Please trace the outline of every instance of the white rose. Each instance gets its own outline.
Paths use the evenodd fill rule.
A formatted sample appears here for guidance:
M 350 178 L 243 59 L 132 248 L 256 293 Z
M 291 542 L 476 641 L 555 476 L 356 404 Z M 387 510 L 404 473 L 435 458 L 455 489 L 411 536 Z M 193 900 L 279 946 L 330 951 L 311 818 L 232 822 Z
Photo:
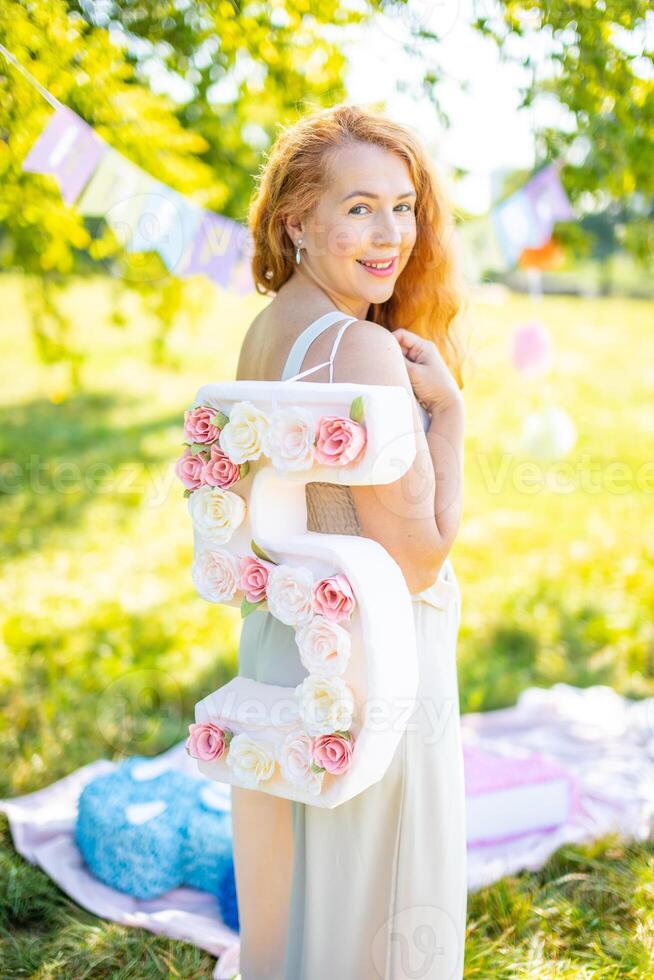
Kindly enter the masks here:
M 237 558 L 224 549 L 208 549 L 200 552 L 194 559 L 192 564 L 191 575 L 194 586 L 202 598 L 210 602 L 220 603 L 232 599 L 238 587 L 239 577 L 239 564 Z
M 253 738 L 248 733 L 241 733 L 234 736 L 229 744 L 226 760 L 228 764 L 241 783 L 249 788 L 256 788 L 261 780 L 266 780 L 272 776 L 275 768 L 275 752 L 272 744 Z
M 246 506 L 244 499 L 234 492 L 203 484 L 188 496 L 188 508 L 194 525 L 201 534 L 215 543 L 223 543 L 228 541 L 234 532 L 241 524 L 245 518 Z
M 229 415 L 229 421 L 220 432 L 219 441 L 220 447 L 234 463 L 241 464 L 248 460 L 254 460 L 260 457 L 262 450 L 262 440 L 268 427 L 269 421 L 265 413 L 248 401 L 242 401 L 234 404 Z
M 269 611 L 284 624 L 296 626 L 305 623 L 312 615 L 312 598 L 313 576 L 310 570 L 304 567 L 294 567 L 289 565 L 279 564 L 269 571 L 267 583 L 267 599 Z
M 312 467 L 314 460 L 315 429 L 313 419 L 309 411 L 301 407 L 276 409 L 271 415 L 269 426 L 263 438 L 263 451 L 271 460 L 274 467 L 280 470 L 305 470 Z
M 315 772 L 311 769 L 312 759 L 311 749 L 312 743 L 312 738 L 301 730 L 288 735 L 278 752 L 278 759 L 282 775 L 289 783 L 301 787 L 314 795 L 320 793 L 324 774 Z
M 323 677 L 319 675 L 309 675 L 294 690 L 299 702 L 299 712 L 307 733 L 314 736 L 350 729 L 354 708 L 354 698 L 351 690 L 340 677 Z
M 335 676 L 343 673 L 351 656 L 351 637 L 349 632 L 337 623 L 330 621 L 323 616 L 317 615 L 297 630 L 295 636 L 303 666 L 312 674 L 319 674 L 323 676 Z

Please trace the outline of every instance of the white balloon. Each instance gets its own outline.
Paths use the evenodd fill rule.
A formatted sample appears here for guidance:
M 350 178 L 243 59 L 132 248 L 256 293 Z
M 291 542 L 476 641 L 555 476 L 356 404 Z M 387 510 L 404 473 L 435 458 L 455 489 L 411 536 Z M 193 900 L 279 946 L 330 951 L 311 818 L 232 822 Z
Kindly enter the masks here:
M 523 425 L 521 447 L 524 453 L 543 460 L 553 461 L 563 458 L 569 453 L 576 443 L 577 435 L 575 426 L 573 421 L 566 411 L 557 406 L 551 405 L 539 411 L 533 412 L 524 418 Z

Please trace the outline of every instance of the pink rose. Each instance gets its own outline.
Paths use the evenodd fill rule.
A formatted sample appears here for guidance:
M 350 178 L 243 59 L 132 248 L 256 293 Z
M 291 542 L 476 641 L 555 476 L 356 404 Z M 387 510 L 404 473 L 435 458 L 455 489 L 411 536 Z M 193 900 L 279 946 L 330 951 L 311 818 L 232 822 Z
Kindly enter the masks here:
M 346 465 L 356 460 L 365 448 L 367 436 L 365 427 L 350 418 L 334 416 L 322 416 L 318 424 L 315 452 L 315 462 L 326 465 Z
M 348 579 L 340 572 L 315 582 L 312 591 L 312 603 L 314 611 L 329 620 L 334 621 L 351 618 L 355 603 L 354 596 Z
M 240 561 L 240 570 L 239 587 L 244 593 L 249 602 L 255 603 L 265 599 L 269 572 L 276 565 L 254 556 L 244 556 Z
M 217 414 L 217 410 L 209 408 L 205 406 L 199 406 L 193 409 L 185 411 L 184 416 L 184 433 L 189 442 L 206 443 L 212 443 L 217 439 L 220 433 L 220 428 L 212 424 L 210 420 Z
M 190 733 L 185 744 L 186 749 L 191 756 L 202 761 L 213 761 L 222 758 L 228 743 L 225 730 L 213 722 L 191 723 L 188 727 Z
M 198 488 L 202 482 L 202 476 L 205 460 L 199 455 L 193 455 L 189 446 L 184 452 L 182 456 L 177 459 L 175 466 L 175 472 L 186 488 L 193 490 Z
M 202 482 L 207 485 L 219 487 L 223 489 L 227 489 L 240 479 L 240 466 L 232 461 L 216 443 L 211 448 L 211 454 L 209 460 L 205 461 L 202 470 Z
M 312 755 L 314 763 L 334 775 L 339 775 L 348 770 L 351 764 L 354 741 L 351 737 L 347 738 L 336 734 L 324 734 L 314 738 L 312 745 Z

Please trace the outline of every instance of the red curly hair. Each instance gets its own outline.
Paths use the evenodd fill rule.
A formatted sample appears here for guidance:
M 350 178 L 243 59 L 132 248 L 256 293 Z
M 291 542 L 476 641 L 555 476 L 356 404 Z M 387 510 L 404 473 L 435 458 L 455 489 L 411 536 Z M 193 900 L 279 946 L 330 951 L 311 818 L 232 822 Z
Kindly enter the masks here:
M 435 342 L 459 387 L 464 388 L 462 369 L 464 357 L 453 321 L 464 305 L 465 293 L 453 241 L 454 220 L 453 211 L 442 182 L 426 150 L 417 136 L 411 130 L 381 114 L 360 106 L 340 105 L 309 114 L 281 131 L 261 166 L 249 208 L 248 221 L 253 241 L 252 272 L 258 293 L 274 295 L 294 272 L 293 245 L 284 227 L 284 216 L 290 213 L 303 217 L 312 213 L 331 176 L 330 162 L 335 151 L 354 142 L 371 143 L 397 154 L 406 162 L 416 191 L 416 241 L 407 264 L 398 278 L 392 296 L 384 303 L 371 305 L 368 318 L 391 329 L 401 326 Z

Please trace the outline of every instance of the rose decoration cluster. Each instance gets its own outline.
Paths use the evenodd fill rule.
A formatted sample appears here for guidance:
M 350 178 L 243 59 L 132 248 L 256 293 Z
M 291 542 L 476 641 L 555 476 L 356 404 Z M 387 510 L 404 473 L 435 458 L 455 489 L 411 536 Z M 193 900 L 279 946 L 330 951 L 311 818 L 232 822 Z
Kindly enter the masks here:
M 185 488 L 186 497 L 203 488 L 228 490 L 248 473 L 250 461 L 267 456 L 275 468 L 284 471 L 308 470 L 316 464 L 328 466 L 346 466 L 359 460 L 366 447 L 366 427 L 362 424 L 363 410 L 362 396 L 356 396 L 350 406 L 350 416 L 322 415 L 316 425 L 310 412 L 301 406 L 281 407 L 268 414 L 247 400 L 234 403 L 229 415 L 221 411 L 202 405 L 186 411 L 184 417 L 185 451 L 176 462 L 175 471 Z
M 245 498 L 229 489 L 248 473 L 250 461 L 267 455 L 275 468 L 282 470 L 306 470 L 316 463 L 334 466 L 346 466 L 359 460 L 367 443 L 366 429 L 362 423 L 363 411 L 362 396 L 356 396 L 350 406 L 350 417 L 324 415 L 315 426 L 311 414 L 301 406 L 276 409 L 269 416 L 249 401 L 235 402 L 229 414 L 201 405 L 184 412 L 185 451 L 175 464 L 175 472 L 185 486 L 184 493 L 194 525 L 204 538 L 215 544 L 227 542 L 246 517 Z
M 301 661 L 309 674 L 294 690 L 302 725 L 287 736 L 277 752 L 269 744 L 244 732 L 237 734 L 216 722 L 192 723 L 185 747 L 191 756 L 202 761 L 214 761 L 223 758 L 244 786 L 254 788 L 273 775 L 277 762 L 286 781 L 315 794 L 320 792 L 325 772 L 339 776 L 350 768 L 354 743 L 351 728 L 354 710 L 354 696 L 343 676 L 351 655 L 351 635 L 342 623 L 351 619 L 356 603 L 349 580 L 341 572 L 315 581 L 310 568 L 273 563 L 253 542 L 258 554 L 237 558 L 222 550 L 218 561 L 209 558 L 210 582 L 206 583 L 204 557 L 194 573 L 202 595 L 226 595 L 232 590 L 241 589 L 250 611 L 265 602 L 270 612 L 282 622 L 293 627 Z M 230 567 L 226 577 L 222 571 L 225 566 Z

